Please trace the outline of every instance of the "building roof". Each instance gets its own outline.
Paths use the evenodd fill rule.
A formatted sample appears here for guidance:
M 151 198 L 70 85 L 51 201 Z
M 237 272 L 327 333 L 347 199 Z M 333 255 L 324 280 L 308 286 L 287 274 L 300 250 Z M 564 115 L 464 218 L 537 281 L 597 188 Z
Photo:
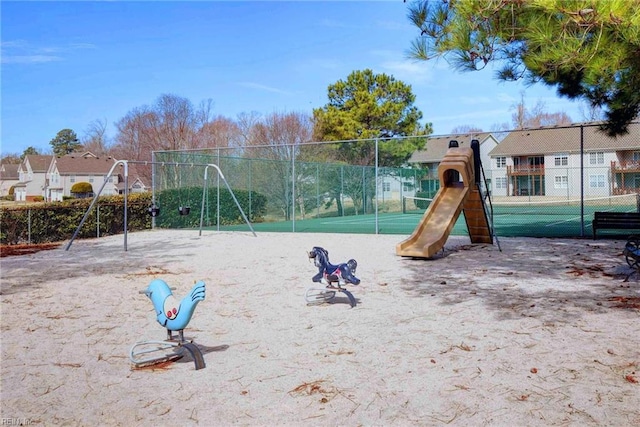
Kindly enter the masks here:
M 96 156 L 77 153 L 73 153 L 60 157 L 56 158 L 56 166 L 60 175 L 106 175 L 113 166 L 116 160 L 111 157 L 94 157 Z
M 426 149 L 414 152 L 408 161 L 408 163 L 433 163 L 442 161 L 449 147 L 450 140 L 457 140 L 459 147 L 470 147 L 472 139 L 478 139 L 481 145 L 486 140 L 492 135 L 490 132 L 481 132 L 479 133 L 453 134 L 428 138 L 424 148 Z
M 506 156 L 539 155 L 562 153 L 573 153 L 580 152 L 581 144 L 581 127 L 579 123 L 569 127 L 552 127 L 536 129 L 527 129 L 510 132 L 488 155 L 493 156 Z M 608 136 L 599 130 L 598 123 L 582 123 L 584 152 L 603 151 L 612 151 L 640 149 L 640 122 L 634 122 L 629 125 L 628 134 L 613 138 Z
M 19 164 L 2 164 L 0 167 L 0 180 L 18 180 L 19 178 L 18 167 L 19 169 Z
M 28 162 L 33 172 L 46 172 L 50 166 L 53 156 L 51 155 L 26 155 L 23 162 Z

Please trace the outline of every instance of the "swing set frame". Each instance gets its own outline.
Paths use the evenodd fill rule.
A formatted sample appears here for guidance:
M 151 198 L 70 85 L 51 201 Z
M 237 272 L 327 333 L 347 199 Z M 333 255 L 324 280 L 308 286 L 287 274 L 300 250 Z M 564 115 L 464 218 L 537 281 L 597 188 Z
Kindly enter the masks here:
M 218 166 L 213 164 L 175 162 L 164 162 L 125 160 L 117 160 L 109 171 L 99 191 L 95 194 L 80 223 L 65 248 L 67 252 L 76 238 L 107 183 L 109 179 L 119 165 L 124 166 L 124 251 L 128 250 L 127 244 L 128 230 L 128 213 L 127 215 L 129 187 L 128 183 L 129 171 L 128 165 L 133 164 L 150 165 L 154 168 L 156 165 L 167 166 L 199 166 L 204 167 L 202 202 L 200 215 L 199 236 L 202 236 L 202 230 L 203 226 L 208 173 L 210 167 L 215 169 L 219 178 L 221 178 L 230 193 L 244 220 L 249 227 L 253 235 L 257 236 L 251 224 L 222 172 Z M 155 187 L 153 187 L 152 203 L 152 207 L 157 207 L 155 203 Z M 155 226 L 155 217 L 152 215 L 153 226 Z

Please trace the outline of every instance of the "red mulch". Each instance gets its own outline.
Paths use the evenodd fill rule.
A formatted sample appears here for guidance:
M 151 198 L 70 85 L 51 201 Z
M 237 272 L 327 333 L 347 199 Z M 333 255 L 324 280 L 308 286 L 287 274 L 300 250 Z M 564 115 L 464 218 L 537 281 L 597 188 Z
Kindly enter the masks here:
M 44 250 L 48 250 L 55 249 L 61 246 L 61 243 L 45 243 L 41 244 L 30 244 L 8 245 L 0 245 L 0 257 L 12 256 L 16 256 L 30 254 L 38 252 Z

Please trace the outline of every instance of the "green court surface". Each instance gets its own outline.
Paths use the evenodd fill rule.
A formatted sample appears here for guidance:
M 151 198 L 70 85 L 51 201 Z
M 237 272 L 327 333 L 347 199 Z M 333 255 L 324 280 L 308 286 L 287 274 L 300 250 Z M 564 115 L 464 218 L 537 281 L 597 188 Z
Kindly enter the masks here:
M 493 217 L 495 233 L 498 237 L 592 237 L 591 223 L 594 211 L 635 211 L 636 206 L 624 206 L 606 207 L 585 207 L 584 213 L 574 207 L 559 208 L 551 211 L 539 212 L 520 207 L 516 209 L 508 207 L 496 207 Z M 276 222 L 253 223 L 252 226 L 256 232 L 294 232 L 327 233 L 384 234 L 411 235 L 423 216 L 419 214 L 388 213 L 376 215 L 361 215 L 323 218 Z M 468 235 L 463 213 L 461 214 L 450 235 Z M 220 230 L 248 231 L 249 227 L 245 224 L 234 226 L 221 226 Z M 603 230 L 599 235 L 620 235 L 620 232 Z

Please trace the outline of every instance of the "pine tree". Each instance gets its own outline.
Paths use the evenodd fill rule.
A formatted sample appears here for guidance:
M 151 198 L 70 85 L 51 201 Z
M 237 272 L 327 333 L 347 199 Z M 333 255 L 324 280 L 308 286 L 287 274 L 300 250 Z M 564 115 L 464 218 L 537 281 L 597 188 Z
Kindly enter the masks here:
M 593 106 L 604 109 L 606 122 L 602 128 L 611 136 L 627 133 L 628 124 L 640 114 L 640 14 L 637 2 L 626 0 L 593 1 L 589 0 L 524 0 L 518 1 L 488 0 L 484 1 L 470 0 L 429 1 L 421 0 L 409 5 L 409 19 L 420 31 L 420 35 L 411 45 L 409 56 L 422 61 L 444 56 L 457 70 L 479 70 L 494 62 L 500 63 L 497 78 L 507 81 L 523 79 L 529 83 L 539 82 L 556 87 L 560 95 L 573 99 L 584 99 Z

